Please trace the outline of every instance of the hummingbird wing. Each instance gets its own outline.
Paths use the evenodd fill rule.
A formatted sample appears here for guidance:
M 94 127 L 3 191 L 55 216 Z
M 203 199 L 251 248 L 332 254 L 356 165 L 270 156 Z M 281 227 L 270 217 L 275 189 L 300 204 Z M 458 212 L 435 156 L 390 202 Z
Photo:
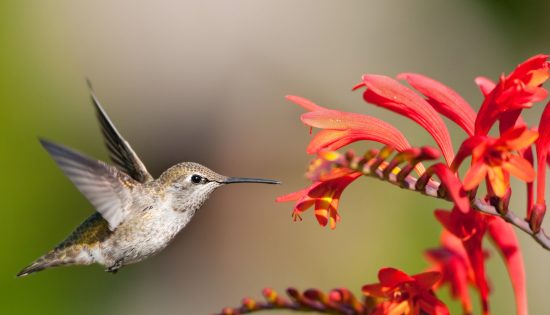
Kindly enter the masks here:
M 116 168 L 101 161 L 93 160 L 77 152 L 60 145 L 53 143 L 43 139 L 39 139 L 42 144 L 66 175 L 75 185 L 109 224 L 109 229 L 113 230 L 124 220 L 128 213 L 126 205 L 131 202 L 132 194 L 132 189 L 139 184 L 128 176 Z
M 135 180 L 141 183 L 148 182 L 154 180 L 148 172 L 145 166 L 133 150 L 129 144 L 120 134 L 105 112 L 100 103 L 93 90 L 90 82 L 88 81 L 89 88 L 92 101 L 96 109 L 97 115 L 102 128 L 102 132 L 104 136 L 105 143 L 109 151 L 111 160 L 113 161 L 116 166 L 129 175 Z

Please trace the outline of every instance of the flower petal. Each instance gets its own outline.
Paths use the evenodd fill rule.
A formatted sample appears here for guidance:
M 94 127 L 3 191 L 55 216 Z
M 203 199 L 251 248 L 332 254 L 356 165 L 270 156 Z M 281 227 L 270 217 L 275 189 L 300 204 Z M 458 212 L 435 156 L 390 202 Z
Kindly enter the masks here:
M 526 183 L 526 189 L 527 197 L 526 195 L 527 210 L 527 214 L 526 218 L 530 218 L 531 212 L 534 202 L 534 182 Z M 534 161 L 533 152 L 531 147 L 529 147 L 521 152 L 522 157 L 526 159 L 531 165 L 534 165 Z M 543 164 L 541 165 L 544 165 L 544 161 L 543 159 Z M 538 188 L 538 184 L 537 182 L 537 186 Z
M 455 299 L 460 300 L 462 305 L 464 314 L 468 314 L 472 313 L 472 305 L 468 285 L 473 282 L 473 272 L 469 263 L 468 257 L 461 240 L 451 233 L 444 229 L 441 235 L 441 243 L 442 247 L 426 251 L 426 255 L 434 265 L 434 269 L 442 272 L 442 280 L 436 286 L 441 287 L 448 282 L 451 290 L 451 296 Z
M 323 107 L 318 105 L 307 99 L 297 96 L 291 95 L 287 95 L 285 98 L 290 101 L 300 106 L 309 111 L 323 110 L 327 109 Z
M 509 187 L 509 182 L 508 177 L 503 171 L 502 167 L 487 167 L 487 172 L 488 178 L 491 188 L 496 196 L 503 197 L 506 193 L 506 191 Z
M 369 140 L 368 138 L 362 137 L 358 134 L 355 133 L 350 130 L 334 130 L 329 129 L 325 130 L 322 130 L 317 133 L 310 142 L 305 151 L 309 154 L 315 154 L 320 152 L 324 150 L 328 150 L 332 151 L 337 150 L 342 147 L 354 142 L 362 140 Z
M 383 268 L 379 270 L 378 277 L 382 285 L 391 288 L 393 288 L 403 283 L 415 281 L 415 279 L 402 271 L 394 268 Z
M 495 88 L 496 84 L 491 80 L 488 78 L 481 76 L 475 78 L 475 82 L 479 87 L 483 95 L 486 96 L 491 93 L 491 91 Z
M 398 79 L 404 79 L 412 86 L 427 97 L 429 102 L 434 108 L 434 109 L 454 122 L 458 125 L 470 136 L 474 134 L 474 126 L 476 114 L 469 104 L 456 92 L 442 83 L 425 76 L 419 74 L 409 73 L 402 73 L 397 76 Z
M 390 77 L 378 75 L 364 75 L 362 78 L 362 83 L 367 89 L 363 94 L 365 101 L 388 109 L 411 119 L 417 123 L 430 133 L 440 148 L 448 164 L 452 162 L 454 154 L 449 133 L 442 119 L 432 106 L 429 105 L 422 97 Z
M 430 272 L 426 272 L 412 276 L 420 287 L 429 291 L 441 278 L 441 273 L 437 271 L 428 271 Z
M 536 55 L 519 65 L 507 76 L 501 75 L 499 82 L 491 92 L 485 95 L 485 99 L 478 112 L 475 124 L 475 133 L 478 135 L 487 135 L 494 123 L 505 113 L 512 111 L 518 111 L 511 116 L 507 117 L 504 121 L 507 126 L 500 129 L 505 129 L 513 126 L 514 119 L 520 115 L 522 109 L 529 108 L 536 102 L 543 100 L 548 95 L 548 91 L 540 86 L 550 77 L 549 64 L 547 61 L 548 56 L 544 55 Z
M 470 263 L 474 272 L 475 282 L 480 294 L 482 305 L 482 309 L 484 314 L 488 314 L 489 306 L 488 295 L 489 297 L 489 288 L 486 276 L 485 267 L 485 256 L 484 252 L 482 248 L 482 237 L 485 232 L 483 227 L 478 227 L 480 228 L 474 236 L 463 242 L 465 248 L 469 258 Z
M 386 295 L 387 289 L 382 286 L 381 284 L 377 283 L 376 284 L 372 284 L 364 285 L 362 288 L 362 292 L 364 295 L 371 296 L 379 297 L 383 298 L 387 296 Z
M 525 272 L 523 259 L 517 237 L 512 226 L 500 218 L 496 217 L 488 224 L 488 231 L 490 236 L 503 257 L 513 286 L 517 310 L 517 315 L 528 315 Z
M 480 162 L 475 163 L 470 167 L 465 175 L 463 182 L 464 189 L 467 191 L 471 190 L 477 187 L 484 180 L 488 172 L 488 168 L 482 161 L 478 161 Z
M 528 59 L 522 63 L 518 65 L 514 71 L 509 75 L 507 79 L 521 79 L 526 83 L 530 83 L 535 86 L 539 86 L 545 82 L 549 77 L 548 68 L 549 66 L 547 60 L 549 56 L 542 54 L 538 54 Z
M 508 130 L 504 133 L 502 135 L 498 142 L 504 142 L 508 150 L 518 150 L 523 149 L 530 146 L 538 138 L 539 134 L 537 131 L 528 129 L 524 126 L 519 126 L 521 127 L 516 127 Z
M 316 218 L 318 222 L 322 227 L 326 226 L 328 222 L 329 212 L 330 200 L 326 200 L 326 198 L 330 198 L 332 197 L 327 197 L 323 198 L 322 198 L 315 202 L 315 208 L 314 213 Z
M 467 139 L 462 143 L 452 164 L 451 169 L 456 172 L 466 157 L 473 154 L 473 151 L 486 141 L 487 137 L 483 136 L 472 136 Z
M 538 132 L 539 132 L 539 137 L 536 143 L 537 165 L 537 203 L 541 204 L 545 203 L 545 195 L 546 173 L 546 163 L 544 162 L 548 160 L 548 151 L 550 148 L 550 101 L 545 107 L 540 120 Z
M 449 311 L 445 304 L 441 301 L 433 294 L 424 293 L 418 302 L 419 311 L 414 314 L 440 315 L 450 315 Z
M 527 182 L 531 182 L 534 180 L 535 174 L 533 167 L 530 162 L 518 155 L 513 155 L 509 157 L 508 162 L 503 164 L 503 168 L 508 171 L 512 175 L 519 178 L 521 180 Z
M 470 202 L 467 194 L 463 188 L 462 184 L 455 174 L 446 166 L 446 165 L 439 163 L 432 166 L 436 175 L 440 178 L 441 182 L 449 193 L 452 199 L 456 206 L 461 212 L 466 213 L 470 210 Z
M 306 195 L 309 190 L 309 188 L 307 188 L 298 191 L 281 196 L 280 196 L 276 198 L 276 202 L 285 202 L 297 200 L 301 198 L 305 195 Z
M 438 221 L 442 224 L 445 229 L 454 235 L 458 235 L 456 236 L 459 237 L 458 234 L 461 232 L 456 229 L 456 228 L 451 219 L 451 212 L 446 210 L 438 209 L 434 211 L 434 215 Z
M 404 135 L 396 128 L 390 124 L 376 118 L 370 116 L 333 110 L 323 110 L 306 113 L 301 116 L 301 120 L 306 124 L 312 127 L 333 130 L 336 132 L 322 131 L 313 139 L 308 148 L 308 153 L 315 153 L 322 149 L 335 150 L 345 145 L 355 141 L 364 140 L 373 140 L 394 147 L 397 151 L 402 151 L 411 147 Z

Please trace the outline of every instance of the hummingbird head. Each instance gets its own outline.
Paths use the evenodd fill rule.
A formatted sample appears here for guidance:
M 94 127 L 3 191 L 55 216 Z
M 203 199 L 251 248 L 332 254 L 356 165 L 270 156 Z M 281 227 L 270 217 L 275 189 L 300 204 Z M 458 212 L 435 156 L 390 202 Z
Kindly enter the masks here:
M 209 197 L 212 192 L 217 188 L 226 184 L 241 183 L 252 183 L 279 184 L 280 182 L 274 180 L 254 178 L 228 177 L 219 174 L 200 164 L 191 162 L 185 162 L 177 164 L 166 171 L 161 175 L 159 179 L 166 192 L 173 196 L 174 208 L 184 210 L 197 210 Z

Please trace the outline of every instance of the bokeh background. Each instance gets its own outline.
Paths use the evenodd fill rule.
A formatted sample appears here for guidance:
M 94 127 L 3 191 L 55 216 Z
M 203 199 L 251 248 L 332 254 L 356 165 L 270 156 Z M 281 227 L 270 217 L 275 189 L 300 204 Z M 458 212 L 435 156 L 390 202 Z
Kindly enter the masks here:
M 390 265 L 415 274 L 427 267 L 422 251 L 437 245 L 440 228 L 431 211 L 449 204 L 396 189 L 373 179 L 361 179 L 345 191 L 341 203 L 342 223 L 333 231 L 319 227 L 310 212 L 300 224 L 291 222 L 291 204 L 275 204 L 275 197 L 307 186 L 303 173 L 310 158 L 304 151 L 311 136 L 299 120 L 301 109 L 283 100 L 286 94 L 302 95 L 328 107 L 371 114 L 397 124 L 417 146 L 431 141 L 425 132 L 407 120 L 363 103 L 360 93 L 349 91 L 364 72 L 392 75 L 405 71 L 424 73 L 452 86 L 477 108 L 482 98 L 472 80 L 479 74 L 495 78 L 533 54 L 550 52 L 550 34 L 547 21 L 548 1 L 227 1 L 0 1 L 0 8 L 0 292 L 0 314 L 207 314 L 238 303 L 243 296 L 259 297 L 260 290 L 267 286 L 283 291 L 287 286 L 329 288 L 346 286 L 358 293 L 362 284 L 374 282 L 379 268 Z M 275 178 L 285 182 L 280 186 L 245 185 L 226 187 L 216 192 L 191 223 L 164 252 L 144 262 L 126 268 L 114 277 L 97 266 L 54 269 L 21 279 L 14 278 L 17 271 L 57 243 L 92 212 L 91 207 L 63 175 L 37 141 L 38 135 L 70 146 L 102 160 L 107 157 L 85 84 L 86 76 L 92 80 L 97 93 L 114 122 L 155 176 L 178 161 L 197 161 L 227 175 Z M 520 233 L 525 255 L 531 314 L 547 313 L 547 294 L 550 290 L 550 254 Z M 501 259 L 495 254 L 488 264 L 493 289 L 492 306 L 495 314 L 514 314 L 513 294 Z M 520 188 L 514 208 L 524 208 Z M 363 150 L 376 145 L 363 142 L 357 149 Z M 450 301 L 453 313 L 459 313 L 458 304 Z M 527 120 L 536 124 L 536 109 Z M 461 131 L 451 127 L 456 140 Z M 449 302 L 447 289 L 441 295 Z

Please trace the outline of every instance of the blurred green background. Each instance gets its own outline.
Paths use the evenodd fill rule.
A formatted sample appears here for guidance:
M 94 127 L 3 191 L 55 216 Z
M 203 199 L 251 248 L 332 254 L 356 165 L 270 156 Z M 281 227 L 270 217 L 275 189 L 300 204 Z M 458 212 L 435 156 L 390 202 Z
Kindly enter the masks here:
M 0 225 L 0 314 L 207 314 L 237 303 L 246 295 L 258 297 L 261 288 L 269 286 L 281 291 L 288 286 L 328 288 L 346 286 L 358 293 L 362 284 L 375 281 L 378 269 L 389 265 L 415 274 L 427 267 L 422 250 L 437 246 L 440 228 L 433 218 L 432 210 L 449 204 L 396 189 L 373 179 L 361 179 L 345 191 L 340 207 L 343 222 L 333 231 L 319 227 L 309 212 L 302 223 L 291 222 L 291 204 L 274 204 L 275 197 L 308 185 L 302 175 L 309 159 L 304 150 L 311 136 L 298 119 L 302 110 L 284 100 L 286 94 L 302 95 L 328 107 L 371 114 L 398 125 L 415 145 L 431 141 L 424 130 L 389 112 L 365 105 L 360 94 L 349 91 L 364 72 L 394 75 L 405 70 L 427 74 L 453 87 L 477 108 L 482 98 L 472 80 L 480 74 L 494 78 L 535 53 L 550 53 L 550 34 L 546 14 L 550 9 L 547 1 L 220 1 L 0 1 L 0 175 Z M 102 160 L 107 157 L 84 82 L 89 77 L 111 118 L 155 176 L 178 161 L 197 161 L 227 175 L 275 178 L 285 182 L 280 187 L 247 185 L 221 188 L 166 251 L 142 263 L 125 268 L 114 277 L 97 266 L 52 269 L 23 279 L 15 279 L 16 272 L 59 242 L 93 211 L 89 204 L 68 181 L 37 142 L 38 135 L 70 146 Z M 550 254 L 521 233 L 526 263 L 531 314 L 547 313 L 546 292 L 550 291 Z M 493 254 L 488 270 L 493 288 L 492 305 L 495 314 L 514 314 L 514 301 L 509 281 L 499 257 Z M 518 189 L 514 209 L 523 209 L 522 190 Z M 535 110 L 527 119 L 533 125 L 539 112 Z M 462 134 L 457 128 L 450 128 L 457 141 Z M 450 302 L 454 314 L 459 312 L 458 303 Z M 376 145 L 363 143 L 355 147 L 362 149 Z M 441 295 L 449 301 L 446 289 Z

